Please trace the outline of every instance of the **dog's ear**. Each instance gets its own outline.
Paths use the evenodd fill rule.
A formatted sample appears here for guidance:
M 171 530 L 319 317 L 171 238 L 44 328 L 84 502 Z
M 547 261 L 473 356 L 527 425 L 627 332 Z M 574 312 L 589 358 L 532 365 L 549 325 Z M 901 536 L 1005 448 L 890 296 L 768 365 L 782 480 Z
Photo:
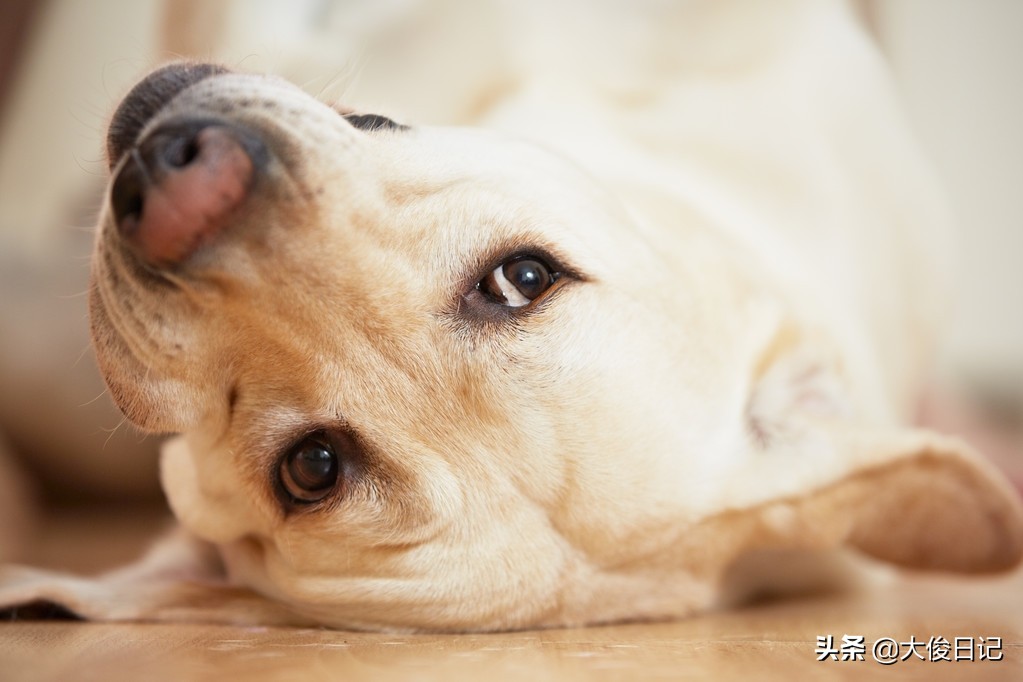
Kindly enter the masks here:
M 916 569 L 979 573 L 1008 570 L 1023 558 L 1023 511 L 1018 494 L 992 466 L 961 441 L 923 430 L 870 426 L 880 421 L 854 386 L 832 355 L 820 352 L 825 345 L 793 335 L 771 347 L 754 374 L 746 410 L 749 458 L 729 491 L 730 511 L 709 523 L 708 528 L 730 529 L 734 538 L 721 557 L 723 563 L 749 549 L 795 548 L 818 549 L 847 545 L 877 559 Z
M 827 446 L 846 452 L 853 464 L 835 472 L 834 481 L 711 519 L 710 527 L 738 528 L 731 553 L 733 557 L 744 551 L 777 548 L 823 549 L 848 545 L 874 558 L 909 568 L 985 574 L 1014 568 L 1023 556 L 1023 512 L 1017 493 L 995 470 L 960 441 L 926 431 L 909 430 L 886 432 L 835 429 Z
M 228 584 L 218 555 L 213 547 L 177 529 L 173 533 L 158 541 L 141 560 L 134 564 L 97 577 L 85 578 L 21 566 L 7 566 L 0 569 L 0 620 L 75 619 L 107 621 L 143 621 L 200 622 L 245 625 L 305 625 L 309 622 L 292 614 L 279 605 L 248 590 Z
M 894 434 L 843 433 L 834 435 L 848 450 L 868 449 L 862 460 L 880 457 L 884 461 L 855 470 L 833 486 L 805 499 L 808 513 L 824 516 L 849 515 L 847 543 L 871 556 L 910 568 L 977 573 L 1004 571 L 1016 566 L 1023 555 L 1023 513 L 1018 494 L 991 465 L 971 451 L 964 442 L 924 431 L 907 431 Z

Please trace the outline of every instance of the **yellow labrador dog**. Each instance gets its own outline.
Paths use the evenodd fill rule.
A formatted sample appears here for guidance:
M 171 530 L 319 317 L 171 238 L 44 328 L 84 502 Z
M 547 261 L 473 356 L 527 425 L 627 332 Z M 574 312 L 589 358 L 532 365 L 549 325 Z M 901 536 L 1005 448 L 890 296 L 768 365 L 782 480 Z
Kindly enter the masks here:
M 0 574 L 0 602 L 28 609 L 52 603 L 85 618 L 311 624 L 364 629 L 468 631 L 679 617 L 730 603 L 733 589 L 770 586 L 780 556 L 844 547 L 906 567 L 976 573 L 1009 569 L 1023 553 L 1023 515 L 1013 490 L 961 442 L 904 427 L 919 387 L 941 294 L 935 246 L 941 216 L 873 51 L 853 21 L 834 6 L 810 2 L 806 21 L 719 60 L 707 44 L 708 62 L 651 63 L 648 80 L 611 91 L 538 70 L 494 94 L 476 129 L 420 126 L 322 103 L 285 81 L 208 64 L 176 63 L 153 72 L 130 92 L 113 117 L 107 140 L 112 182 L 98 228 L 91 302 L 94 343 L 110 391 L 129 419 L 146 431 L 180 433 L 162 451 L 163 484 L 182 529 L 134 566 L 93 581 L 10 567 Z

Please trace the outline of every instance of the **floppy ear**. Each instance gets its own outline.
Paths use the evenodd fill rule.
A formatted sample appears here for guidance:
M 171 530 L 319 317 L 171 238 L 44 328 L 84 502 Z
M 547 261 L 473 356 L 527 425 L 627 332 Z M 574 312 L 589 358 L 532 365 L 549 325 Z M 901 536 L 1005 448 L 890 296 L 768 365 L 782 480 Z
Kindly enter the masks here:
M 747 407 L 750 457 L 729 490 L 728 511 L 705 520 L 692 542 L 715 542 L 721 551 L 705 570 L 724 571 L 740 556 L 752 550 L 800 549 L 815 550 L 848 546 L 874 558 L 912 569 L 981 573 L 1009 570 L 1023 558 L 1023 507 L 1014 488 L 989 464 L 961 441 L 923 430 L 869 424 L 884 421 L 862 400 L 867 391 L 854 392 L 834 360 L 821 351 L 823 345 L 791 335 L 781 349 L 775 344 L 769 361 L 758 367 Z
M 94 578 L 85 578 L 25 567 L 11 566 L 0 568 L 0 620 L 25 619 L 79 619 L 109 621 L 143 621 L 200 622 L 245 625 L 309 625 L 313 623 L 289 612 L 280 605 L 243 588 L 228 585 L 216 550 L 211 546 L 178 529 L 160 541 L 137 563 Z
M 1023 510 L 1015 490 L 995 470 L 960 441 L 925 431 L 868 432 L 835 430 L 831 435 L 835 445 L 846 452 L 855 465 L 829 484 L 746 510 L 753 527 L 748 538 L 748 548 L 788 545 L 809 548 L 824 548 L 848 545 L 876 559 L 913 569 L 981 573 L 1013 569 L 1023 556 Z
M 974 453 L 964 442 L 924 431 L 911 431 L 893 435 L 835 434 L 846 441 L 846 448 L 871 448 L 873 457 L 880 453 L 885 461 L 850 473 L 841 481 L 806 498 L 807 511 L 824 516 L 850 514 L 846 543 L 873 557 L 910 568 L 975 573 L 1002 571 L 1015 567 L 1023 554 L 1023 512 L 1017 492 L 988 462 Z

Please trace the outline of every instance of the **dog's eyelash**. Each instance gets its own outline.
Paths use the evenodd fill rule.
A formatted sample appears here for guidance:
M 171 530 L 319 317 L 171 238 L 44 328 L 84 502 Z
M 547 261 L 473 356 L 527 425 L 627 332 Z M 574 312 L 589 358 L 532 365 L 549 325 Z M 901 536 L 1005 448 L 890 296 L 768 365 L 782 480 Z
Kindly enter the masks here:
M 380 129 L 401 131 L 408 130 L 408 126 L 401 124 L 381 115 L 375 114 L 344 114 L 343 117 L 347 121 L 354 127 L 358 129 L 371 132 Z

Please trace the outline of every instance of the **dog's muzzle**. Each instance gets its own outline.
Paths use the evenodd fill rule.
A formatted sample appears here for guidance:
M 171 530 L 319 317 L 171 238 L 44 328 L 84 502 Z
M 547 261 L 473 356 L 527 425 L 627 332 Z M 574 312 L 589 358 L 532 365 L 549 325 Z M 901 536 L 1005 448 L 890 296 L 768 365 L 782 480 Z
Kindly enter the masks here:
M 134 87 L 117 109 L 108 132 L 107 149 L 112 169 L 116 169 L 111 189 L 111 205 L 118 232 L 129 250 L 145 265 L 158 269 L 170 268 L 182 263 L 203 244 L 222 230 L 249 195 L 256 173 L 266 157 L 266 149 L 258 136 L 246 129 L 226 121 L 207 117 L 177 117 L 143 133 L 148 123 L 177 95 L 198 82 L 228 72 L 223 67 L 205 64 L 173 64 L 155 72 Z

